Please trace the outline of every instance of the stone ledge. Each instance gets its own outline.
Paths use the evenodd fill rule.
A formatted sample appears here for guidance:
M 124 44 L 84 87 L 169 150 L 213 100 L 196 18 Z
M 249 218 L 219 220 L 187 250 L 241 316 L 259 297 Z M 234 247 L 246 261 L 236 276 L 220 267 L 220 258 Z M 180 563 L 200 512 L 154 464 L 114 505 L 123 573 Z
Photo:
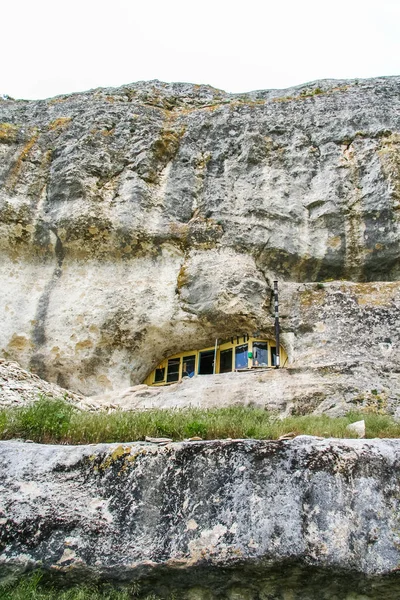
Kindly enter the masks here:
M 176 443 L 161 447 L 148 443 L 104 444 L 83 446 L 50 446 L 12 442 L 0 442 L 1 574 L 20 572 L 36 567 L 74 577 L 112 578 L 123 580 L 158 577 L 158 573 L 176 569 L 189 572 L 193 569 L 273 567 L 286 562 L 319 569 L 343 570 L 375 577 L 395 573 L 400 562 L 400 531 L 398 525 L 400 486 L 398 475 L 400 440 L 335 440 L 300 436 L 290 441 L 264 441 L 246 440 Z

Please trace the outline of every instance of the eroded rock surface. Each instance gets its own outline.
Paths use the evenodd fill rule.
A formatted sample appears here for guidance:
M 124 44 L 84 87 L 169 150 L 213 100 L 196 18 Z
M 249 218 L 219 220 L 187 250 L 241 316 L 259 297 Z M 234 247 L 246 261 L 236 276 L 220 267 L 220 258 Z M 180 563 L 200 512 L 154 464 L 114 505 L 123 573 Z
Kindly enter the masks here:
M 326 574 L 331 570 L 342 574 L 342 590 L 355 578 L 376 577 L 397 572 L 400 559 L 400 535 L 398 519 L 400 496 L 399 478 L 400 442 L 396 440 L 325 440 L 302 436 L 290 441 L 262 441 L 240 440 L 170 444 L 162 447 L 145 443 L 80 446 L 72 447 L 0 442 L 0 514 L 1 574 L 16 573 L 38 566 L 73 579 L 103 578 L 123 581 L 140 580 L 144 585 L 184 587 L 189 598 L 188 588 L 199 588 L 193 598 L 287 598 L 283 592 L 299 575 L 298 569 L 315 568 L 325 572 L 325 585 L 321 588 L 317 578 L 313 583 L 321 595 L 291 595 L 295 598 L 329 598 Z M 273 581 L 271 570 L 281 574 L 280 595 L 256 595 L 254 590 Z M 245 587 L 247 569 L 248 595 L 234 595 L 230 588 Z M 235 568 L 244 575 L 240 580 Z
M 282 339 L 289 356 L 289 365 L 279 370 L 273 369 L 199 377 L 166 387 L 135 386 L 118 393 L 114 391 L 97 395 L 89 401 L 104 407 L 112 406 L 124 409 L 163 408 L 198 406 L 204 408 L 237 404 L 253 404 L 286 414 L 326 413 L 332 416 L 342 415 L 350 410 L 367 409 L 377 413 L 388 412 L 400 419 L 400 283 L 368 283 L 332 282 L 328 284 L 285 284 L 281 286 L 281 315 L 286 327 Z
M 400 183 L 399 162 L 400 77 L 357 81 L 324 81 L 285 90 L 233 95 L 205 86 L 148 82 L 37 101 L 0 100 L 0 262 L 2 321 L 0 325 L 0 350 L 5 359 L 16 360 L 49 381 L 89 396 L 137 385 L 167 355 L 213 344 L 215 339 L 246 332 L 272 336 L 271 283 L 276 278 L 281 282 L 283 343 L 294 366 L 341 364 L 344 356 L 368 364 L 370 389 L 383 368 L 398 374 L 399 288 L 400 263 L 399 214 Z M 347 280 L 318 288 L 316 281 Z
M 0 359 L 0 408 L 13 407 L 19 407 L 35 402 L 42 396 L 48 398 L 58 399 L 63 398 L 68 401 L 79 407 L 89 408 L 87 400 L 82 397 L 67 390 L 61 388 L 57 385 L 49 383 L 41 379 L 36 375 L 29 372 L 23 369 L 16 363 Z

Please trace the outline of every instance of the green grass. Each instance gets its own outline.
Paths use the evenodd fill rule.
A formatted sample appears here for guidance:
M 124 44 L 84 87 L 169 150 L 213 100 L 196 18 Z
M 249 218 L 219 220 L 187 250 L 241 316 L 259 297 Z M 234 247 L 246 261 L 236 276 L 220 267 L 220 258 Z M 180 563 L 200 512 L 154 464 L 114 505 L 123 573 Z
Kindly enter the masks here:
M 348 424 L 361 419 L 366 419 L 366 437 L 370 438 L 379 437 L 400 438 L 400 424 L 395 422 L 391 416 L 364 412 L 352 412 L 341 418 L 331 418 L 325 415 L 319 416 L 312 415 L 294 416 L 282 419 L 260 408 L 235 406 L 208 410 L 196 409 L 189 409 L 133 411 L 117 411 L 110 414 L 80 411 L 63 400 L 50 400 L 43 397 L 34 404 L 23 408 L 9 408 L 0 410 L 0 440 L 20 438 L 42 443 L 82 444 L 104 442 L 124 442 L 144 440 L 145 436 L 158 437 L 168 437 L 176 441 L 196 436 L 206 440 L 233 438 L 275 439 L 290 432 L 327 437 L 352 437 L 352 433 L 345 431 Z
M 6 584 L 0 585 L 0 596 L 1 600 L 104 600 L 128 600 L 141 598 L 143 600 L 160 600 L 155 595 L 140 595 L 140 591 L 139 586 L 134 584 L 123 589 L 110 585 L 85 585 L 79 584 L 60 587 L 60 584 L 53 586 L 50 583 L 43 580 L 43 574 L 38 571 L 27 576 L 23 576 L 16 581 Z

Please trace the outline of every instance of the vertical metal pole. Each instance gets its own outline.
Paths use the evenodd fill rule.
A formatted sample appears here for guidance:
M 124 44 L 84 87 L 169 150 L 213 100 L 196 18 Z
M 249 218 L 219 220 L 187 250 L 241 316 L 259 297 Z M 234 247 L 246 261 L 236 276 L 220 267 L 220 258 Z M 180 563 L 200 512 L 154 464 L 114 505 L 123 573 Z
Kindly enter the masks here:
M 274 281 L 274 296 L 275 318 L 275 327 L 276 349 L 276 363 L 275 367 L 278 368 L 280 367 L 280 342 L 279 335 L 280 331 L 279 324 L 279 316 L 278 293 L 278 281 Z
M 213 374 L 216 374 L 217 355 L 218 338 L 217 338 L 215 342 L 214 359 L 213 370 Z

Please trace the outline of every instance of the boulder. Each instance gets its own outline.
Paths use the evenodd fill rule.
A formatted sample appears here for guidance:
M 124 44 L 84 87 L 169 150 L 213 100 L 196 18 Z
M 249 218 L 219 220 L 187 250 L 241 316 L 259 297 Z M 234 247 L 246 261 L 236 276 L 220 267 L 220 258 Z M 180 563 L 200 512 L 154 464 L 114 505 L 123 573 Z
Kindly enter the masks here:
M 194 598 L 241 598 L 239 589 L 248 587 L 249 598 L 259 598 L 262 590 L 267 598 L 286 598 L 283 592 L 292 586 L 291 597 L 310 598 L 354 597 L 349 593 L 362 588 L 368 597 L 383 597 L 365 592 L 374 585 L 383 586 L 388 582 L 387 597 L 393 598 L 399 584 L 397 576 L 400 557 L 400 537 L 398 523 L 400 488 L 398 469 L 400 458 L 400 440 L 333 440 L 299 436 L 291 440 L 271 441 L 239 440 L 158 444 L 146 443 L 104 444 L 84 446 L 51 446 L 0 441 L 0 573 L 4 577 L 39 567 L 67 581 L 110 580 L 120 582 L 139 582 L 143 589 L 166 590 L 174 587 L 195 594 Z
M 350 424 L 345 428 L 350 432 L 354 433 L 360 438 L 364 438 L 365 436 L 366 429 L 365 428 L 365 422 L 364 420 L 360 420 Z

